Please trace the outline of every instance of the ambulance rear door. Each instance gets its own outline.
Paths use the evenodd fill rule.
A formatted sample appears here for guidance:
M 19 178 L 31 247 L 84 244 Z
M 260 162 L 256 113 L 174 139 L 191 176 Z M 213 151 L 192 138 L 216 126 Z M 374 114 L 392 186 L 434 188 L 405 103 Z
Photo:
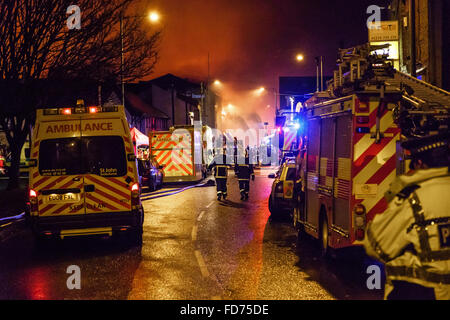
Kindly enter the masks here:
M 71 119 L 66 121 L 54 121 L 42 122 L 39 127 L 36 135 L 38 139 L 35 144 L 33 157 L 38 157 L 38 166 L 31 168 L 30 175 L 31 179 L 30 188 L 37 194 L 38 200 L 38 215 L 44 217 L 49 217 L 75 215 L 84 215 L 84 194 L 83 165 L 81 157 L 82 143 L 81 139 L 80 126 L 81 119 L 71 116 Z
M 120 118 L 101 118 L 81 120 L 81 131 L 83 144 L 82 155 L 85 165 L 84 185 L 85 195 L 86 214 L 93 214 L 117 212 L 127 212 L 131 211 L 131 185 L 136 182 L 135 175 L 136 166 L 126 158 L 128 154 L 134 155 L 129 130 Z

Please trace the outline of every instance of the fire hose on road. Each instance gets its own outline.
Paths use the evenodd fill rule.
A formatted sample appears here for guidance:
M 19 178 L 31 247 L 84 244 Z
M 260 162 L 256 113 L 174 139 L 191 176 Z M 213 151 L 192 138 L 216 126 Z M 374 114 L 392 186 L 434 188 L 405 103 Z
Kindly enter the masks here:
M 141 200 L 143 201 L 155 199 L 168 196 L 174 195 L 193 188 L 204 187 L 215 185 L 213 180 L 207 180 L 209 181 L 199 183 L 195 185 L 184 187 L 179 188 L 171 190 L 162 191 L 141 196 Z

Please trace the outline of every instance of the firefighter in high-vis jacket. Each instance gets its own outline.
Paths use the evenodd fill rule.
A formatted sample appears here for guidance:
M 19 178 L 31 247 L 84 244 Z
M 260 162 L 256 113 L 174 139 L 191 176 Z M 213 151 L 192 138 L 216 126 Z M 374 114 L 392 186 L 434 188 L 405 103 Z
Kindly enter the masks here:
M 227 197 L 227 186 L 228 170 L 231 165 L 232 161 L 231 162 L 231 157 L 226 154 L 225 148 L 221 153 L 218 153 L 210 164 L 208 168 L 210 170 L 214 169 L 214 176 L 216 181 L 217 195 L 219 202 L 223 196 L 224 201 Z
M 411 153 L 411 164 L 412 174 L 398 177 L 391 185 L 386 197 L 389 202 L 389 207 L 384 213 L 377 215 L 368 226 L 364 244 L 367 254 L 385 263 L 386 279 L 385 298 L 389 300 L 400 299 L 404 300 L 415 299 L 450 299 L 450 185 L 449 162 L 449 132 L 443 134 L 412 139 L 405 142 L 401 145 Z
M 239 185 L 240 192 L 241 196 L 241 200 L 246 200 L 249 198 L 250 182 L 250 178 L 255 179 L 254 171 L 253 166 L 250 162 L 248 153 L 247 149 L 245 157 L 238 157 L 237 160 L 238 171 L 237 174 Z

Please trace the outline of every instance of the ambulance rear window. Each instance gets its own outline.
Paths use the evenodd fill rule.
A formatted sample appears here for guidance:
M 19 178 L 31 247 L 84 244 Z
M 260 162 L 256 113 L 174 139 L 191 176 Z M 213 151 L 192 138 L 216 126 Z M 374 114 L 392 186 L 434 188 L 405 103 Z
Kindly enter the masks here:
M 108 177 L 116 177 L 125 176 L 127 172 L 127 165 L 123 139 L 118 136 L 94 136 L 90 137 L 52 139 L 42 141 L 40 145 L 39 160 L 39 170 L 41 175 L 48 176 L 74 175 L 81 174 L 93 174 Z
M 116 177 L 125 176 L 127 173 L 127 165 L 125 152 L 123 138 L 118 136 L 93 136 L 91 137 L 83 137 L 83 157 L 86 161 L 86 172 L 90 174 L 94 174 L 106 177 Z
M 40 143 L 39 158 L 39 170 L 41 175 L 48 176 L 75 175 L 82 173 L 81 152 L 81 140 L 78 138 L 65 138 L 61 139 L 44 140 Z

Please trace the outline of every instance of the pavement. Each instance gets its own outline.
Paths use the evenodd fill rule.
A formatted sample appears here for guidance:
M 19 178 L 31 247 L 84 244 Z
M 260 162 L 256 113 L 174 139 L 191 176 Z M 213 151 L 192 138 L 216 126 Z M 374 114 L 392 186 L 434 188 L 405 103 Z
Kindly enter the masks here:
M 365 269 L 351 261 L 324 260 L 320 258 L 316 242 L 310 239 L 297 243 L 296 234 L 289 221 L 271 221 L 267 205 L 272 181 L 266 177 L 270 170 L 257 171 L 256 181 L 251 182 L 250 200 L 240 201 L 237 179 L 232 176 L 228 179 L 229 199 L 218 203 L 214 186 L 188 189 L 180 193 L 144 201 L 145 217 L 143 243 L 142 247 L 132 247 L 120 238 L 77 238 L 58 241 L 43 249 L 36 248 L 30 231 L 22 226 L 15 235 L 0 243 L 0 299 L 136 299 L 173 300 L 260 299 L 281 300 L 382 299 L 382 292 L 367 290 Z M 66 269 L 73 265 L 79 266 L 81 271 L 81 289 L 69 290 L 66 284 L 69 276 Z
M 19 188 L 14 190 L 7 190 L 8 178 L 6 177 L 0 177 L 0 209 L 0 220 L 3 218 L 17 215 L 24 212 L 26 203 L 28 183 L 28 177 L 21 177 L 19 180 Z M 2 224 L 1 220 L 0 225 Z

